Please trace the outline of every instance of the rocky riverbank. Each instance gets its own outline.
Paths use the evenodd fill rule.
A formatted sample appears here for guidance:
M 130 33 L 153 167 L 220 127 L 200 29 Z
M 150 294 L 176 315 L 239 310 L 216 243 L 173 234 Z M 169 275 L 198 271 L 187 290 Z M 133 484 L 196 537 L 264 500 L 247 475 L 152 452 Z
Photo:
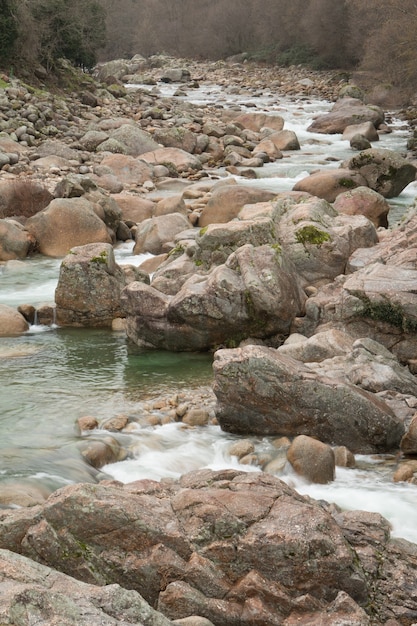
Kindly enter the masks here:
M 389 203 L 417 174 L 413 157 L 374 147 L 380 136 L 390 132 L 389 118 L 379 105 L 366 103 L 361 92 L 341 75 L 231 63 L 205 64 L 157 57 L 147 60 L 137 57 L 97 67 L 95 80 L 82 76 L 79 90 L 64 97 L 5 80 L 0 92 L 0 269 L 36 253 L 63 259 L 55 301 L 36 311 L 29 303 L 16 309 L 0 305 L 0 335 L 24 334 L 35 317 L 43 324 L 114 328 L 140 347 L 214 352 L 214 390 L 157 400 L 143 412 L 143 423 L 182 422 L 185 428 L 214 423 L 245 438 L 230 452 L 242 462 L 258 465 L 264 473 L 202 472 L 173 481 L 140 481 L 124 487 L 113 482 L 69 487 L 52 494 L 44 504 L 1 513 L 0 541 L 4 571 L 0 586 L 1 622 L 29 624 L 35 614 L 44 624 L 183 624 L 194 626 L 325 624 L 413 624 L 417 617 L 414 545 L 390 539 L 388 522 L 374 514 L 350 513 L 301 497 L 271 474 L 286 461 L 306 479 L 324 483 L 333 479 L 336 464 L 354 465 L 354 454 L 388 453 L 399 458 L 395 479 L 416 483 L 417 425 L 416 341 L 417 217 L 413 207 L 398 227 L 388 230 Z M 287 130 L 279 108 L 279 95 L 300 100 L 317 97 L 336 102 L 331 112 L 316 118 L 310 130 L 327 138 L 342 133 L 352 147 L 352 157 L 335 168 L 313 172 L 288 192 L 278 193 L 236 183 L 231 174 L 255 179 L 259 168 L 301 149 L 295 132 Z M 92 416 L 78 421 L 82 456 L 97 469 L 126 456 L 116 437 L 135 426 L 119 414 L 104 424 Z M 239 97 L 240 105 L 189 105 L 180 95 L 205 83 L 218 84 Z M 133 239 L 135 253 L 153 254 L 140 268 L 116 265 L 113 244 Z M 251 440 L 251 436 L 275 436 L 275 455 L 257 456 Z M 256 97 L 274 94 L 268 113 L 256 111 Z M 162 99 L 157 86 L 175 84 L 172 97 Z M 110 434 L 92 443 L 88 435 L 99 427 Z M 155 86 L 151 91 L 134 87 L 137 82 Z

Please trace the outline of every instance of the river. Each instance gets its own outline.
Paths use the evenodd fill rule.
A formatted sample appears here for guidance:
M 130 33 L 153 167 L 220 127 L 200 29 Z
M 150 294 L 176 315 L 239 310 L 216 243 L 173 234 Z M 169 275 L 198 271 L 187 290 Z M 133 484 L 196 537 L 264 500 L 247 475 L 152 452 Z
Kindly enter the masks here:
M 146 405 L 158 397 L 209 389 L 212 381 L 211 356 L 207 354 L 174 354 L 156 351 L 140 351 L 127 343 L 123 333 L 106 330 L 69 329 L 34 325 L 21 337 L 0 339 L 0 489 L 15 480 L 44 485 L 49 491 L 72 482 L 98 479 L 105 474 L 126 483 L 141 478 L 175 477 L 201 467 L 214 468 L 239 467 L 238 462 L 228 454 L 229 446 L 239 438 L 222 432 L 217 426 L 184 429 L 179 422 L 157 426 L 141 425 L 128 434 L 112 434 L 132 450 L 127 460 L 105 466 L 100 474 L 80 461 L 76 421 L 80 416 L 93 415 L 100 421 L 123 413 L 134 419 L 142 414 Z M 230 95 L 214 84 L 191 90 L 187 98 L 196 104 L 214 103 L 218 106 L 240 103 L 242 109 L 276 111 L 285 118 L 285 128 L 296 131 L 302 150 L 285 154 L 284 158 L 257 170 L 257 180 L 238 179 L 240 183 L 277 191 L 290 190 L 296 182 L 314 169 L 339 166 L 341 161 L 352 154 L 349 144 L 340 137 L 313 134 L 306 131 L 314 115 L 329 110 L 331 104 L 323 100 L 278 98 L 273 94 L 265 92 L 261 96 L 248 93 L 242 105 L 242 96 Z M 358 457 L 356 469 L 338 469 L 334 483 L 323 486 L 305 484 L 285 466 L 279 475 L 300 492 L 338 504 L 344 508 L 378 511 L 390 520 L 395 535 L 417 542 L 417 486 L 393 483 L 391 479 L 394 457 Z M 36 256 L 23 262 L 12 262 L 0 267 L 0 302 L 13 306 L 26 303 L 36 305 L 53 301 L 61 260 Z M 407 129 L 392 115 L 391 126 L 393 132 L 382 136 L 378 146 L 406 152 Z M 412 182 L 398 198 L 391 200 L 390 225 L 396 224 L 417 194 L 417 184 Z M 132 256 L 132 243 L 118 245 L 115 251 L 118 263 L 141 264 L 143 257 Z M 272 444 L 268 438 L 254 439 L 256 450 L 267 453 Z M 160 85 L 162 95 L 171 96 L 174 86 Z M 240 466 L 246 471 L 259 471 L 256 467 Z

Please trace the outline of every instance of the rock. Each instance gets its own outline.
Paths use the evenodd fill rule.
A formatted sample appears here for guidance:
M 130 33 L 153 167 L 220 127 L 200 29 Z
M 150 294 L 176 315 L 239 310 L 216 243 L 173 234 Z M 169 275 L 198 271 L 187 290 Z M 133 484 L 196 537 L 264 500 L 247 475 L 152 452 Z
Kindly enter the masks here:
M 57 324 L 68 326 L 110 326 L 114 318 L 121 317 L 120 299 L 122 290 L 125 285 L 124 273 L 116 263 L 112 246 L 108 244 L 91 244 L 72 248 L 61 264 L 60 273 L 55 295 Z
M 274 198 L 276 194 L 275 193 L 247 186 L 233 185 L 220 186 L 214 189 L 210 198 L 206 206 L 201 213 L 199 220 L 199 226 L 203 228 L 214 223 L 226 223 L 233 219 L 237 216 L 244 205 L 268 201 Z
M 255 219 L 238 219 L 225 223 L 218 223 L 210 224 L 199 231 L 195 241 L 192 257 L 195 264 L 199 267 L 207 268 L 225 263 L 230 254 L 234 252 L 244 245 L 249 244 L 256 246 L 268 244 L 276 247 L 278 252 L 280 248 L 277 237 L 275 236 L 275 227 L 273 221 L 268 217 L 263 217 L 260 215 Z
M 348 216 L 338 215 L 334 208 L 326 201 L 316 197 L 298 198 L 290 196 L 279 200 L 274 205 L 273 219 L 275 224 L 276 236 L 284 253 L 293 263 L 301 279 L 309 286 L 316 286 L 328 282 L 343 273 L 349 258 L 355 249 L 373 246 L 378 240 L 376 229 L 366 218 L 359 216 Z
M 203 426 L 208 424 L 210 419 L 210 415 L 206 410 L 202 409 L 191 409 L 182 417 L 182 422 L 190 426 Z
M 119 442 L 114 437 L 107 437 L 100 439 L 94 439 L 89 437 L 79 443 L 78 446 L 82 456 L 92 467 L 99 469 L 108 464 L 118 462 L 125 459 L 127 454 L 121 447 Z
M 311 482 L 321 484 L 325 484 L 334 480 L 335 474 L 335 454 L 330 446 L 310 437 L 303 435 L 295 437 L 287 452 L 287 458 L 295 472 Z
M 95 72 L 96 76 L 99 80 L 104 82 L 108 78 L 122 79 L 125 75 L 129 73 L 130 65 L 128 60 L 124 59 L 115 59 L 99 65 L 95 68 Z
M 15 309 L 5 304 L 0 304 L 0 336 L 16 336 L 25 333 L 29 329 L 29 325 L 24 316 Z
M 100 130 L 89 130 L 80 138 L 80 142 L 84 149 L 89 151 L 94 152 L 100 144 L 107 140 L 109 137 L 108 133 Z
M 254 156 L 260 156 L 263 154 L 267 155 L 269 160 L 275 160 L 283 158 L 283 154 L 282 153 L 271 139 L 267 137 L 258 143 L 252 151 Z
M 388 226 L 388 215 L 390 208 L 389 204 L 382 195 L 367 187 L 358 187 L 355 189 L 339 194 L 336 198 L 333 204 L 334 208 L 340 213 L 347 215 L 364 215 L 373 223 L 376 228 Z
M 33 170 L 39 172 L 51 174 L 58 174 L 69 171 L 72 169 L 74 161 L 65 158 L 57 155 L 51 155 L 45 156 L 37 159 L 33 161 L 32 166 Z
M 98 426 L 98 421 L 95 417 L 91 416 L 83 416 L 79 418 L 78 417 L 77 423 L 78 427 L 81 432 L 85 430 L 88 431 L 96 429 Z
M 337 327 L 347 332 L 356 339 L 368 336 L 389 349 L 402 364 L 414 360 L 417 347 L 415 331 L 415 295 L 411 286 L 415 280 L 415 270 L 386 265 L 380 262 L 371 264 L 349 276 L 337 281 L 332 285 L 321 287 L 316 296 L 310 297 L 306 303 L 306 314 L 298 328 L 299 332 L 310 335 L 315 331 Z
M 353 124 L 346 127 L 343 132 L 343 139 L 350 141 L 358 134 L 366 138 L 370 142 L 379 140 L 379 136 L 374 124 L 371 122 L 365 122 L 361 124 Z
M 0 484 L 0 506 L 4 508 L 29 507 L 33 507 L 44 503 L 52 491 L 35 479 L 27 478 L 20 478 L 8 481 L 3 479 Z M 1 599 L 1 590 L 0 597 Z
M 363 251 L 358 250 L 353 253 L 348 264 L 347 273 L 352 273 L 358 269 L 362 269 L 366 265 L 375 262 L 380 262 L 392 266 L 413 269 L 417 269 L 417 217 L 414 207 L 408 216 L 404 216 L 400 225 L 385 232 L 383 239 L 380 235 L 380 242 L 373 248 L 366 251 L 366 258 L 363 257 Z
M 397 153 L 391 150 L 370 148 L 361 152 L 342 164 L 342 166 L 360 174 L 366 180 L 366 185 L 386 198 L 392 198 L 398 196 L 401 192 L 410 182 L 414 181 L 417 169 L 412 163 Z
M 195 150 L 197 145 L 197 135 L 193 132 L 181 126 L 173 126 L 175 127 L 157 129 L 153 135 L 154 140 L 159 144 L 161 144 L 165 147 L 169 147 L 178 148 L 192 154 Z
M 19 222 L 7 219 L 0 219 L 0 261 L 8 261 L 14 259 L 23 259 L 35 248 L 35 240 L 24 228 Z
M 165 619 L 183 620 L 192 616 L 200 616 L 219 626 L 269 626 L 298 623 L 308 615 L 319 623 L 332 624 L 331 618 L 343 619 L 340 623 L 371 625 L 363 609 L 377 613 L 380 626 L 390 617 L 401 618 L 402 623 L 411 624 L 416 607 L 416 600 L 410 594 L 405 610 L 400 598 L 417 584 L 415 547 L 407 542 L 390 539 L 389 523 L 378 514 L 355 511 L 340 512 L 297 493 L 279 479 L 261 472 L 199 470 L 168 482 L 144 480 L 124 485 L 116 482 L 70 485 L 52 494 L 43 506 L 0 512 L 0 545 L 21 554 L 0 552 L 2 578 L 6 595 L 0 605 L 8 610 L 10 599 L 22 612 L 29 596 L 36 599 L 38 615 L 48 608 L 50 617 L 56 612 L 63 623 L 60 600 L 61 589 L 66 598 L 65 608 L 74 610 L 74 598 L 88 608 L 88 623 L 94 625 L 97 611 L 105 611 L 116 619 L 154 626 L 165 626 Z M 23 579 L 25 584 L 36 584 L 37 595 L 12 593 L 12 581 Z M 113 624 L 104 613 L 98 613 L 102 623 Z M 159 608 L 159 614 L 144 605 L 144 601 Z M 26 556 L 39 562 L 29 564 Z M 3 557 L 12 558 L 10 567 Z
M 404 394 L 417 396 L 417 379 L 412 375 L 407 367 L 400 365 L 396 357 L 381 344 L 367 337 L 354 341 L 351 354 L 346 356 L 346 365 L 345 374 L 352 383 L 358 385 L 362 388 L 375 393 L 381 392 L 385 390 L 389 390 Z
M 43 303 L 38 306 L 36 310 L 37 324 L 51 326 L 55 324 L 56 320 L 56 308 L 54 303 Z
M 173 249 L 166 259 L 156 269 L 152 278 L 152 287 L 168 295 L 173 296 L 180 291 L 185 282 L 195 276 L 196 272 L 196 266 L 193 260 L 185 252 L 174 258 L 177 250 L 180 253 L 183 246 L 180 242 Z
M 303 363 L 318 362 L 337 356 L 341 356 L 345 357 L 351 352 L 353 344 L 353 339 L 348 335 L 337 329 L 331 329 L 331 330 L 319 332 L 308 338 L 304 336 L 292 333 L 282 346 L 277 349 L 280 354 L 284 355 L 303 362 Z
M 336 466 L 341 467 L 347 467 L 351 468 L 355 467 L 356 462 L 354 456 L 351 451 L 346 448 L 346 446 L 337 446 L 333 448 Z
M 197 157 L 181 149 L 173 147 L 166 147 L 162 148 L 158 147 L 141 155 L 141 159 L 153 165 L 166 165 L 171 172 L 171 169 L 175 173 L 180 173 L 190 171 L 198 171 L 202 169 L 202 163 Z
M 213 366 L 215 379 L 213 388 L 217 398 L 215 413 L 222 429 L 238 434 L 273 435 L 286 436 L 307 435 L 331 445 L 344 445 L 356 454 L 396 449 L 404 432 L 404 426 L 385 403 L 372 394 L 341 380 L 315 374 L 313 369 L 270 348 L 255 346 L 247 346 L 233 350 L 220 350 L 216 352 Z
M 123 306 L 127 320 L 127 335 L 136 343 L 175 351 L 192 350 L 203 350 L 226 343 L 237 343 L 246 337 L 265 337 L 288 333 L 292 320 L 301 313 L 305 299 L 291 265 L 279 251 L 268 245 L 256 247 L 248 244 L 240 248 L 228 258 L 226 264 L 215 267 L 208 276 L 195 276 L 188 279 L 174 297 L 165 296 L 152 287 L 137 284 L 128 285 L 123 293 Z
M 123 193 L 114 194 L 113 197 L 121 211 L 122 220 L 139 223 L 150 218 L 154 214 L 155 203 L 152 201 L 135 194 Z
M 46 256 L 59 257 L 66 255 L 72 247 L 96 242 L 111 243 L 111 237 L 103 220 L 95 212 L 93 204 L 84 198 L 77 198 L 61 199 L 57 198 L 51 201 L 48 207 L 26 221 L 26 229 L 36 239 L 39 251 Z
M 181 194 L 178 195 L 176 195 L 161 199 L 155 206 L 154 215 L 157 216 L 166 215 L 174 213 L 180 213 L 184 215 L 188 215 L 188 210 L 186 205 Z
M 51 156 L 55 157 L 59 157 L 68 161 L 74 161 L 79 163 L 81 159 L 81 155 L 79 150 L 72 148 L 62 141 L 57 139 L 47 139 L 40 144 L 37 148 L 37 154 L 41 157 L 47 157 Z
M 97 186 L 95 182 L 87 176 L 79 174 L 70 174 L 62 178 L 56 186 L 54 192 L 55 198 L 63 198 L 80 197 L 90 191 L 97 190 Z
M 124 184 L 129 185 L 141 185 L 147 180 L 152 179 L 152 167 L 143 160 L 131 156 L 120 154 L 114 154 L 112 155 L 106 155 L 101 161 L 100 167 L 95 170 L 98 175 L 110 174 L 114 176 Z
M 197 616 L 190 616 L 178 619 L 172 622 L 178 626 L 216 626 L 211 621 L 203 617 Z
M 417 414 L 415 414 L 411 421 L 407 431 L 403 437 L 400 444 L 401 450 L 404 454 L 409 455 L 417 455 Z
M 42 185 L 30 179 L 16 179 L 12 180 L 0 180 L 0 218 L 15 217 L 21 216 L 28 217 L 34 215 L 46 207 L 53 200 L 53 195 Z
M 101 426 L 104 430 L 107 430 L 111 432 L 119 432 L 123 430 L 127 426 L 129 422 L 129 418 L 125 415 L 116 415 L 116 416 L 105 421 Z
M 175 235 L 189 228 L 190 225 L 186 217 L 180 213 L 172 213 L 168 215 L 163 215 L 145 220 L 138 226 L 135 237 L 135 245 L 133 250 L 133 254 L 142 254 L 147 252 L 158 255 L 168 251 L 174 247 L 174 239 Z
M 345 168 L 332 169 L 319 170 L 302 179 L 295 184 L 293 188 L 294 191 L 302 191 L 307 192 L 314 196 L 325 199 L 329 202 L 334 202 L 338 195 L 354 188 L 367 185 L 366 179 L 361 173 Z
M 282 116 L 274 114 L 269 114 L 257 112 L 251 112 L 238 115 L 234 121 L 242 126 L 255 132 L 259 132 L 263 128 L 268 128 L 277 131 L 281 131 L 284 126 L 284 120 Z
M 252 441 L 248 439 L 244 439 L 236 442 L 230 446 L 228 452 L 230 456 L 236 456 L 239 460 L 249 454 L 251 454 L 256 450 Z
M 393 482 L 408 482 L 413 484 L 417 484 L 417 461 L 414 460 L 410 461 L 401 462 L 399 466 L 394 473 L 393 478 Z
M 0 580 L 0 619 L 5 625 L 11 618 L 14 623 L 29 624 L 35 616 L 38 623 L 53 626 L 63 625 L 94 626 L 117 626 L 128 623 L 145 624 L 149 626 L 170 626 L 172 622 L 156 611 L 135 591 L 128 591 L 116 584 L 103 587 L 84 583 L 8 550 L 0 550 L 1 575 Z
M 130 124 L 124 124 L 110 132 L 110 139 L 115 141 L 124 147 L 124 154 L 136 157 L 148 152 L 159 148 L 159 144 L 155 141 L 153 139 L 151 135 L 136 125 L 128 123 Z
M 300 150 L 300 145 L 297 136 L 294 131 L 286 130 L 281 130 L 268 135 L 268 139 L 273 142 L 277 149 L 281 151 L 296 150 Z
M 346 127 L 355 124 L 367 122 L 371 122 L 376 128 L 384 122 L 384 113 L 378 106 L 372 105 L 366 105 L 359 99 L 348 97 L 344 97 L 337 100 L 329 113 L 318 116 L 308 128 L 307 130 L 312 132 L 332 134 L 333 133 L 343 133 Z
M 160 78 L 161 82 L 169 83 L 174 82 L 187 82 L 191 80 L 191 75 L 189 70 L 185 68 L 166 68 L 163 72 Z
M 365 137 L 359 133 L 353 136 L 350 140 L 350 144 L 351 148 L 358 151 L 362 151 L 371 148 L 371 142 Z

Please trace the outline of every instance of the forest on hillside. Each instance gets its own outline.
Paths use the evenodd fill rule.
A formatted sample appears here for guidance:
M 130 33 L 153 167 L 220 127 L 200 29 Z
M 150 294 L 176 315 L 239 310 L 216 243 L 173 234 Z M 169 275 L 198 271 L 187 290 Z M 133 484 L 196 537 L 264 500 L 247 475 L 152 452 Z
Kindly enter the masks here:
M 97 62 L 118 58 L 129 58 L 138 53 L 146 56 L 163 53 L 178 57 L 217 60 L 243 53 L 250 59 L 262 62 L 288 65 L 305 64 L 317 69 L 359 70 L 370 73 L 378 79 L 412 93 L 417 87 L 417 3 L 413 0 L 291 0 L 71 0 L 0 0 L 0 67 L 5 71 L 33 68 L 38 64 L 52 72 L 59 58 L 65 57 L 74 64 L 89 69 Z

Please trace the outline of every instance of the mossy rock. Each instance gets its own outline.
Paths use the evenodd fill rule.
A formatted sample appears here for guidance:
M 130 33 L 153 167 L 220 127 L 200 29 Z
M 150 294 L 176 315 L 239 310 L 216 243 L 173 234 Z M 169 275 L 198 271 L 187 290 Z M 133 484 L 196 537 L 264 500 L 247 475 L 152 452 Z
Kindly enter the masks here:
M 331 236 L 328 232 L 320 230 L 320 229 L 313 225 L 307 225 L 297 230 L 295 234 L 297 242 L 304 245 L 308 244 L 320 246 L 327 241 L 331 240 Z

